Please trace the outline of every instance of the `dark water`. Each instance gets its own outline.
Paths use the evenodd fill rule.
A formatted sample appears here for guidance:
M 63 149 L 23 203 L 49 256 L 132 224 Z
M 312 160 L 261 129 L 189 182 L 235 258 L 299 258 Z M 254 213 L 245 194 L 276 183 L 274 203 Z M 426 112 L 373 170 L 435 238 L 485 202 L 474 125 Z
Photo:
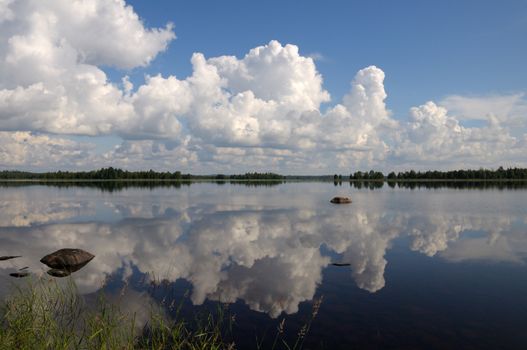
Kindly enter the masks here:
M 305 340 L 304 348 L 350 349 L 375 348 L 463 348 L 468 349 L 527 348 L 527 189 L 519 187 L 479 188 L 474 186 L 450 188 L 367 186 L 360 188 L 322 183 L 293 183 L 265 186 L 222 185 L 202 183 L 178 187 L 119 187 L 110 191 L 95 187 L 9 186 L 0 188 L 0 255 L 23 255 L 17 259 L 0 261 L 0 296 L 6 294 L 15 281 L 8 274 L 27 266 L 30 273 L 41 274 L 46 272 L 39 259 L 49 252 L 66 247 L 82 248 L 97 256 L 88 265 L 72 275 L 82 294 L 92 295 L 105 285 L 109 292 L 119 293 L 126 283 L 128 291 L 122 300 L 128 309 L 143 314 L 153 302 L 169 313 L 171 300 L 184 300 L 183 313 L 190 315 L 219 301 L 231 304 L 228 311 L 236 315 L 233 334 L 239 349 L 256 348 L 256 339 L 263 339 L 264 348 L 273 341 L 277 326 L 285 318 L 285 338 L 293 341 L 312 313 L 313 300 L 324 299 Z M 353 204 L 335 205 L 328 202 L 335 195 L 352 196 Z M 145 288 L 151 280 L 164 280 L 165 287 Z M 344 267 L 332 266 L 333 262 L 350 264 Z

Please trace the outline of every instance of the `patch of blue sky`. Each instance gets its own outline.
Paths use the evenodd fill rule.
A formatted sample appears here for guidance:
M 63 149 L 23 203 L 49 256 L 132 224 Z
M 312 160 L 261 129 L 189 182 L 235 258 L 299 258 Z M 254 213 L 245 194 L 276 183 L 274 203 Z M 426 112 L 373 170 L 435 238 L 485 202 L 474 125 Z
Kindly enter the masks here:
M 302 55 L 321 55 L 327 59 L 317 61 L 317 68 L 324 77 L 324 86 L 332 96 L 331 104 L 338 103 L 349 90 L 350 82 L 357 71 L 369 65 L 378 65 L 386 74 L 385 86 L 388 94 L 387 104 L 397 118 L 406 118 L 410 107 L 432 100 L 439 100 L 450 94 L 471 94 L 508 93 L 526 90 L 527 72 L 524 65 L 527 60 L 527 1 L 514 0 L 502 2 L 467 0 L 422 1 L 416 0 L 394 1 L 336 1 L 324 2 L 312 0 L 300 1 L 245 1 L 241 0 L 219 1 L 171 1 L 167 0 L 149 1 L 129 0 L 131 4 L 148 27 L 162 27 L 168 22 L 174 22 L 177 39 L 147 67 L 125 72 L 107 70 L 112 80 L 118 80 L 127 73 L 135 85 L 143 83 L 145 74 L 175 75 L 181 79 L 192 73 L 190 59 L 193 52 L 203 52 L 207 58 L 222 55 L 243 56 L 252 48 L 276 39 L 283 44 L 290 43 L 298 45 Z
M 117 145 L 121 144 L 122 140 L 120 137 L 112 135 L 106 136 L 98 136 L 95 138 L 91 136 L 83 136 L 74 135 L 70 136 L 66 136 L 66 138 L 79 143 L 84 143 L 93 144 L 95 147 L 95 151 L 100 154 L 113 150 Z

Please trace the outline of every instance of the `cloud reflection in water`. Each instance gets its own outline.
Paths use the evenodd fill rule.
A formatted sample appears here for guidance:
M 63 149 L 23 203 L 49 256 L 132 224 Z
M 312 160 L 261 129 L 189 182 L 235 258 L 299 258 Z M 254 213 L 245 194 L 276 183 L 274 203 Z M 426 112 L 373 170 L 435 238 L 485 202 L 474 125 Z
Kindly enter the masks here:
M 342 261 L 350 264 L 350 274 L 359 288 L 373 293 L 385 287 L 386 253 L 397 238 L 409 239 L 410 249 L 431 256 L 438 255 L 453 262 L 471 259 L 522 263 L 527 255 L 527 235 L 518 224 L 524 219 L 513 214 L 482 212 L 468 206 L 461 210 L 431 193 L 412 194 L 415 201 L 399 205 L 409 190 L 394 190 L 356 193 L 353 205 L 336 209 L 327 200 L 332 189 L 328 186 L 287 185 L 277 190 L 260 190 L 223 187 L 192 186 L 191 191 L 156 192 L 127 190 L 119 194 L 93 195 L 83 201 L 83 208 L 101 208 L 113 214 L 111 219 L 102 216 L 91 209 L 80 214 L 70 209 L 79 203 L 74 196 L 63 195 L 61 205 L 46 205 L 46 200 L 33 200 L 31 195 L 9 197 L 11 211 L 2 214 L 0 226 L 0 255 L 23 255 L 17 261 L 0 263 L 0 278 L 4 279 L 17 268 L 28 265 L 30 271 L 42 273 L 44 269 L 38 260 L 44 253 L 67 246 L 92 251 L 97 257 L 82 270 L 73 275 L 82 293 L 92 293 L 101 287 L 106 276 L 124 268 L 124 278 L 130 275 L 133 267 L 140 271 L 173 281 L 182 278 L 192 283 L 191 301 L 199 305 L 207 299 L 231 302 L 242 300 L 253 310 L 265 312 L 276 318 L 281 312 L 295 313 L 302 301 L 311 300 L 322 280 L 322 271 L 335 259 L 320 253 L 323 245 Z M 27 216 L 26 210 L 39 219 L 20 226 L 10 217 Z M 295 200 L 288 201 L 294 191 L 301 191 Z M 439 199 L 431 208 L 422 204 Z M 464 193 L 450 196 L 453 203 Z M 39 189 L 39 195 L 45 195 L 46 189 Z

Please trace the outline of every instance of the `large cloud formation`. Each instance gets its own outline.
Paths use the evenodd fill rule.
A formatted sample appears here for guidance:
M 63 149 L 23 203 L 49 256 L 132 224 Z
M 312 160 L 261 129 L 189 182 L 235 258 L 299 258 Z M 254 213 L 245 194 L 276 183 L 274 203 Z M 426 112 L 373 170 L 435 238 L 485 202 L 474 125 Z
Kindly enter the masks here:
M 3 0 L 0 4 L 0 129 L 6 141 L 0 151 L 0 167 L 46 168 L 38 164 L 16 133 L 25 132 L 24 143 L 40 143 L 44 149 L 64 150 L 53 154 L 44 151 L 40 156 L 47 167 L 89 168 L 107 165 L 140 168 L 172 169 L 179 167 L 200 171 L 266 169 L 297 172 L 304 171 L 324 172 L 328 168 L 345 170 L 391 164 L 426 166 L 430 160 L 448 167 L 458 164 L 493 165 L 500 160 L 525 164 L 525 99 L 523 94 L 477 98 L 450 96 L 440 103 L 429 102 L 411 110 L 408 123 L 393 118 L 385 103 L 384 72 L 374 65 L 360 70 L 352 81 L 350 91 L 341 102 L 328 107 L 330 99 L 313 59 L 300 53 L 297 46 L 273 41 L 251 49 L 244 57 L 224 56 L 208 58 L 197 52 L 191 57 L 192 74 L 186 78 L 156 75 L 146 77 L 145 83 L 134 87 L 126 75 L 117 83 L 111 82 L 104 69 L 112 66 L 120 71 L 147 66 L 176 37 L 171 23 L 162 28 L 146 28 L 134 10 L 122 0 L 53 1 Z M 97 136 L 112 135 L 121 139 L 122 143 L 106 153 L 96 152 Z M 77 144 L 72 135 L 92 136 L 91 148 L 85 144 Z M 486 126 L 463 126 L 464 120 L 485 120 Z M 445 106 L 459 115 L 450 115 Z

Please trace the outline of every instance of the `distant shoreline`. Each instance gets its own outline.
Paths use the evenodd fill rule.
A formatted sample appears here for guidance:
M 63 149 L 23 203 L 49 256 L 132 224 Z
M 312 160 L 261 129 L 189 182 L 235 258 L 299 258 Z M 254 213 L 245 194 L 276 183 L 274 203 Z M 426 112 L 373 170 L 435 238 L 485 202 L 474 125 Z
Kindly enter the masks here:
M 269 172 L 249 172 L 242 174 L 213 174 L 201 175 L 185 174 L 180 171 L 168 172 L 158 172 L 153 170 L 141 171 L 131 171 L 110 167 L 89 171 L 61 171 L 37 173 L 28 171 L 10 170 L 0 171 L 0 181 L 27 182 L 68 182 L 109 181 L 144 182 L 148 181 L 169 182 L 196 182 L 200 181 L 215 182 L 257 182 L 267 181 L 271 182 L 286 181 L 351 182 L 355 181 L 360 182 L 407 182 L 411 181 L 422 182 L 447 181 L 451 182 L 460 181 L 496 182 L 503 181 L 527 181 L 527 168 L 506 168 L 500 167 L 495 170 L 481 168 L 477 170 L 467 169 L 444 171 L 433 170 L 421 171 L 410 170 L 396 173 L 392 170 L 387 176 L 379 171 L 357 171 L 348 175 L 337 174 L 331 175 L 285 175 Z
M 199 182 L 209 183 L 246 182 L 316 182 L 339 183 L 370 182 L 385 183 L 392 182 L 396 183 L 415 182 L 423 183 L 430 182 L 527 182 L 527 178 L 523 179 L 481 179 L 477 178 L 471 179 L 363 179 L 359 180 L 351 179 L 336 180 L 330 179 L 308 179 L 291 179 L 287 178 L 283 179 L 227 179 L 221 180 L 213 178 L 174 179 L 86 179 L 26 179 L 22 178 L 18 179 L 4 179 L 0 178 L 0 183 L 16 182 L 41 183 L 52 183 L 63 182 L 61 183 L 91 182 L 95 183 L 100 182 L 146 182 L 184 183 Z

